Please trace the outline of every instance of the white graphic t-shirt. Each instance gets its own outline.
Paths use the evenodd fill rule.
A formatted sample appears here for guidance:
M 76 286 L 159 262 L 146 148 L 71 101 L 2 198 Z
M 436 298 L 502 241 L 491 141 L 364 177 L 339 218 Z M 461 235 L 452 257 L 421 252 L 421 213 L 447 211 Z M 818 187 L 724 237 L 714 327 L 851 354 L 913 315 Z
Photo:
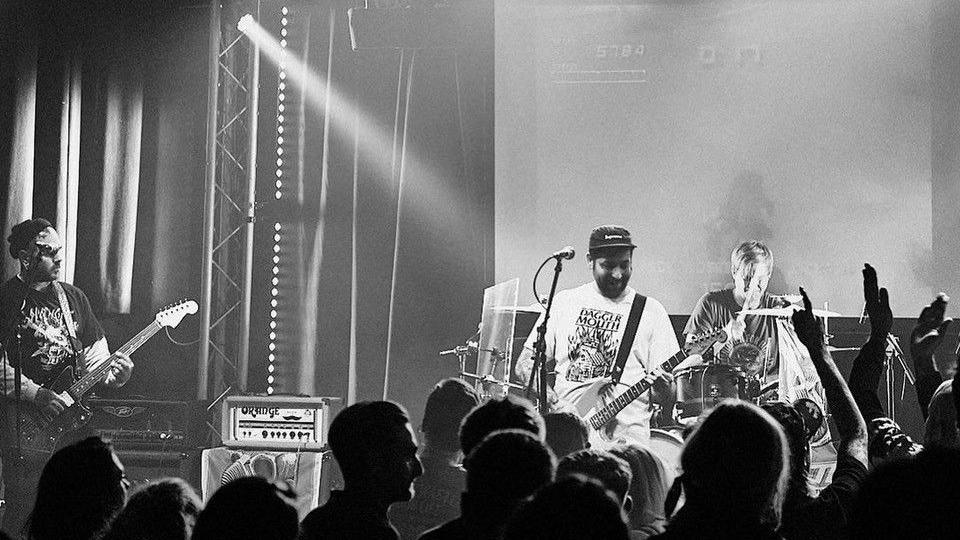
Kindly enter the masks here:
M 636 291 L 628 286 L 618 300 L 604 297 L 594 281 L 575 288 L 558 292 L 555 297 L 546 335 L 546 357 L 556 361 L 555 391 L 562 396 L 586 380 L 607 375 L 615 362 Z M 659 301 L 648 297 L 620 382 L 613 394 L 620 394 L 680 350 L 677 339 L 665 309 Z M 649 421 L 652 411 L 648 391 L 617 415 L 614 436 L 645 444 L 649 439 Z M 533 350 L 540 319 L 524 345 L 527 349 Z

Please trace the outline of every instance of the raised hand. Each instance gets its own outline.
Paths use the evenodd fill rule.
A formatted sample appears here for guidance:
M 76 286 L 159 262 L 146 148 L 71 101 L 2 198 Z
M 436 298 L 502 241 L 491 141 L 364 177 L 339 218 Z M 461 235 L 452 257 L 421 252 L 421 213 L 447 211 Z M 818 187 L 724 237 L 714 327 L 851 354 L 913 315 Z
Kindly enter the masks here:
M 953 320 L 944 316 L 949 299 L 946 294 L 940 292 L 929 306 L 924 307 L 911 334 L 910 347 L 913 358 L 922 357 L 926 358 L 932 357 L 944 338 L 947 329 Z
M 885 341 L 892 327 L 893 321 L 893 315 L 889 303 L 888 292 L 886 288 L 878 288 L 878 281 L 875 269 L 866 262 L 862 271 L 863 275 L 863 284 L 866 309 L 871 325 L 871 338 Z
M 791 320 L 798 337 L 803 344 L 814 356 L 817 351 L 821 351 L 823 346 L 823 330 L 820 323 L 813 314 L 812 305 L 804 289 L 800 286 L 800 291 L 803 303 L 803 309 L 795 311 L 791 317 Z

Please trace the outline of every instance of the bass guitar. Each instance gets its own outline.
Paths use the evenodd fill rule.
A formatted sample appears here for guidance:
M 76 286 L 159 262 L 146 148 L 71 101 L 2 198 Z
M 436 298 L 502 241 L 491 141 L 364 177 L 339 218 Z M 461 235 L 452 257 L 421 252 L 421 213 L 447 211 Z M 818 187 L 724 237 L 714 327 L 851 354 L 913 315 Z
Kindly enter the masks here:
M 678 352 L 625 391 L 610 399 L 614 390 L 611 379 L 607 376 L 590 379 L 577 384 L 560 396 L 561 400 L 572 405 L 590 428 L 590 440 L 596 446 L 602 447 L 614 442 L 607 427 L 623 409 L 650 389 L 662 372 L 670 372 L 682 363 L 690 355 L 701 354 L 715 343 L 727 339 L 727 333 L 722 329 L 718 329 L 694 338 Z
M 23 457 L 51 454 L 61 447 L 61 441 L 88 423 L 92 415 L 91 410 L 82 401 L 85 394 L 106 377 L 113 365 L 113 356 L 94 368 L 75 381 L 73 367 L 69 365 L 54 378 L 42 386 L 61 396 L 68 406 L 58 415 L 51 417 L 30 402 L 22 401 L 18 420 L 16 405 L 8 399 L 5 406 L 9 436 L 6 445 L 19 448 Z M 194 300 L 184 300 L 157 313 L 153 321 L 114 353 L 132 354 L 163 327 L 176 327 L 186 315 L 196 313 L 199 307 Z M 18 446 L 16 424 L 17 420 L 20 425 Z

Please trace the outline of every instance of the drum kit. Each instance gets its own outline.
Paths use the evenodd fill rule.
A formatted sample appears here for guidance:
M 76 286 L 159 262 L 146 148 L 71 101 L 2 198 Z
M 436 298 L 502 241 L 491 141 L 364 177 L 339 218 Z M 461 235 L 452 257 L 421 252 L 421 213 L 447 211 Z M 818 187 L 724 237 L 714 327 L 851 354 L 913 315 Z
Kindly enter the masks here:
M 677 425 L 684 426 L 695 424 L 704 412 L 708 411 L 725 399 L 736 399 L 753 402 L 758 405 L 769 399 L 777 383 L 763 384 L 764 366 L 761 349 L 752 343 L 744 343 L 732 346 L 727 363 L 710 362 L 679 370 L 674 373 L 677 391 L 677 398 L 673 418 Z M 788 320 L 800 307 L 792 304 L 784 307 L 747 309 L 736 314 L 774 317 Z M 812 309 L 813 315 L 825 320 L 825 331 L 830 317 L 837 317 L 841 314 L 824 309 Z M 840 348 L 827 345 L 831 352 L 860 350 L 857 348 Z M 773 345 L 765 347 L 768 355 Z

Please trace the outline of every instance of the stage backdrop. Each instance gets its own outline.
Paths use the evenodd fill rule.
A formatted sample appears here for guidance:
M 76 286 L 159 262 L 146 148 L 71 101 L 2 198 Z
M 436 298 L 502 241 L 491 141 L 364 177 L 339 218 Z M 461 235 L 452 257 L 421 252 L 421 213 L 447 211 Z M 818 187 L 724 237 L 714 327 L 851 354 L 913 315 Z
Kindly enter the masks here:
M 777 265 L 770 290 L 784 293 L 804 286 L 817 304 L 829 300 L 831 309 L 856 317 L 862 309 L 861 269 L 864 261 L 873 262 L 889 289 L 895 315 L 913 317 L 938 289 L 958 282 L 955 264 L 937 264 L 956 257 L 934 248 L 938 225 L 934 223 L 936 152 L 931 151 L 938 106 L 949 86 L 941 84 L 957 67 L 937 65 L 931 53 L 934 3 L 893 0 L 825 1 L 734 1 L 632 3 L 499 2 L 496 7 L 496 280 L 521 277 L 521 302 L 531 299 L 531 276 L 545 256 L 569 243 L 578 249 L 577 259 L 567 265 L 560 287 L 591 279 L 584 257 L 590 227 L 611 221 L 629 227 L 636 239 L 633 286 L 661 300 L 671 314 L 689 313 L 701 294 L 730 283 L 729 251 L 743 239 L 760 239 L 772 247 Z M 941 27 L 937 39 L 955 40 L 956 27 L 945 36 Z M 548 275 L 541 282 L 541 295 L 550 287 Z

